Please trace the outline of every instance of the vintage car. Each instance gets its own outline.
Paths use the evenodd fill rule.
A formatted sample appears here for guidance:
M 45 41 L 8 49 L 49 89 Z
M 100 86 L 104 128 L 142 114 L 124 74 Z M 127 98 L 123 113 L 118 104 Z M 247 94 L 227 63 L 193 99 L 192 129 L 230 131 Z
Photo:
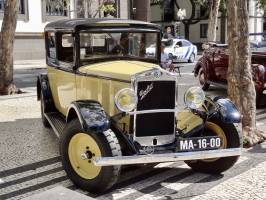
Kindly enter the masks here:
M 214 85 L 225 88 L 227 87 L 227 72 L 229 59 L 228 54 L 228 44 L 222 44 L 210 43 L 208 44 L 204 44 L 205 49 L 202 57 L 198 61 L 194 69 L 194 76 L 198 78 L 200 84 L 203 90 L 209 90 L 210 85 Z M 263 94 L 266 90 L 266 53 L 264 48 L 258 48 L 254 46 L 254 42 L 250 42 L 252 54 L 251 60 L 252 64 L 252 73 L 256 91 L 257 93 L 257 105 L 259 106 L 263 105 Z
M 168 57 L 174 59 L 174 61 L 179 62 L 187 62 L 192 63 L 194 62 L 197 55 L 197 46 L 194 45 L 189 41 L 181 37 L 182 38 L 163 39 L 162 42 L 163 43 L 165 44 L 165 53 L 166 53 L 170 56 Z M 152 45 L 146 49 L 147 56 L 148 55 L 153 55 L 155 52 L 156 46 Z
M 69 177 L 78 187 L 93 192 L 102 192 L 112 187 L 117 181 L 122 165 L 154 163 L 183 160 L 195 171 L 210 173 L 220 173 L 232 167 L 241 153 L 241 136 L 235 125 L 240 122 L 240 114 L 230 100 L 206 97 L 202 89 L 198 87 L 193 87 L 187 90 L 184 99 L 186 108 L 182 110 L 178 107 L 183 103 L 178 103 L 178 80 L 176 75 L 164 70 L 159 66 L 160 60 L 160 26 L 153 24 L 139 21 L 116 19 L 73 19 L 49 23 L 45 28 L 47 74 L 39 74 L 37 84 L 37 96 L 41 103 L 42 122 L 45 127 L 51 127 L 60 140 L 60 151 L 63 167 Z M 144 50 L 152 44 L 156 46 L 156 52 L 153 57 L 147 57 Z

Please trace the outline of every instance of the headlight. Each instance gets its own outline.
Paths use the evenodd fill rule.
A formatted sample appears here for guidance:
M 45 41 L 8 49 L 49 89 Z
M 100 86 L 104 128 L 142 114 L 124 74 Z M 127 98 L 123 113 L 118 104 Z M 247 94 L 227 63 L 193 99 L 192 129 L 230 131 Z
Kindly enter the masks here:
M 205 98 L 205 94 L 203 90 L 199 87 L 190 87 L 186 92 L 184 96 L 184 102 L 186 106 L 192 109 L 197 109 L 201 107 L 204 102 Z
M 124 112 L 129 112 L 135 109 L 137 104 L 137 96 L 135 94 L 134 90 L 133 90 L 129 88 L 125 88 L 117 92 L 117 94 L 115 96 L 115 103 L 119 110 L 123 111 Z

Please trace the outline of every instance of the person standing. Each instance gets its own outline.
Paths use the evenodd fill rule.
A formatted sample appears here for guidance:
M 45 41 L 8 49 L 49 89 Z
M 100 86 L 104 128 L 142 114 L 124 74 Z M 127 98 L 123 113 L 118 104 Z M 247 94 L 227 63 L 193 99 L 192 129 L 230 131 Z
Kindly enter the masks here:
M 172 31 L 171 27 L 169 26 L 165 28 L 165 33 L 163 34 L 163 38 L 166 39 L 172 39 L 173 38 Z
M 165 44 L 163 43 L 161 43 L 161 67 L 165 69 L 167 69 L 171 68 L 172 64 L 172 60 L 169 58 L 168 54 L 164 52 L 165 48 Z

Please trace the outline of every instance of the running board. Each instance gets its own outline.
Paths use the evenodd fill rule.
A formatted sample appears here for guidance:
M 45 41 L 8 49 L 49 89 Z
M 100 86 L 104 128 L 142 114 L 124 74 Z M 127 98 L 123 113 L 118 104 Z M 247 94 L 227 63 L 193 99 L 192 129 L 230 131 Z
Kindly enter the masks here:
M 46 118 L 54 131 L 57 137 L 59 138 L 60 136 L 63 132 L 63 130 L 66 124 L 64 117 L 58 112 L 53 112 L 51 113 L 44 113 L 45 118 Z
M 230 148 L 228 149 L 209 150 L 203 151 L 183 152 L 159 154 L 137 155 L 131 156 L 127 156 L 105 157 L 96 157 L 92 159 L 94 164 L 97 166 L 103 166 L 120 165 L 139 164 L 154 163 L 171 162 L 180 161 L 191 160 L 208 159 L 224 157 L 237 156 L 241 155 L 241 148 Z

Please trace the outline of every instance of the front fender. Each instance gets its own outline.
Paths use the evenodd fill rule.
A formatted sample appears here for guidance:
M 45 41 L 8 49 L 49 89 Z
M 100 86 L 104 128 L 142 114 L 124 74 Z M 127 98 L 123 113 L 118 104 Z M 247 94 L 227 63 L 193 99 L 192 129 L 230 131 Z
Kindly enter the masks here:
M 107 131 L 110 127 L 110 125 L 109 118 L 103 108 L 99 102 L 91 100 L 80 100 L 78 101 L 72 102 L 69 108 L 67 115 L 67 122 L 71 121 L 75 116 L 77 116 L 80 122 L 82 127 L 85 131 L 97 133 Z
M 240 113 L 236 107 L 231 100 L 222 98 L 220 98 L 214 101 L 219 105 L 219 112 L 221 120 L 226 123 L 240 123 L 241 119 L 241 117 Z

